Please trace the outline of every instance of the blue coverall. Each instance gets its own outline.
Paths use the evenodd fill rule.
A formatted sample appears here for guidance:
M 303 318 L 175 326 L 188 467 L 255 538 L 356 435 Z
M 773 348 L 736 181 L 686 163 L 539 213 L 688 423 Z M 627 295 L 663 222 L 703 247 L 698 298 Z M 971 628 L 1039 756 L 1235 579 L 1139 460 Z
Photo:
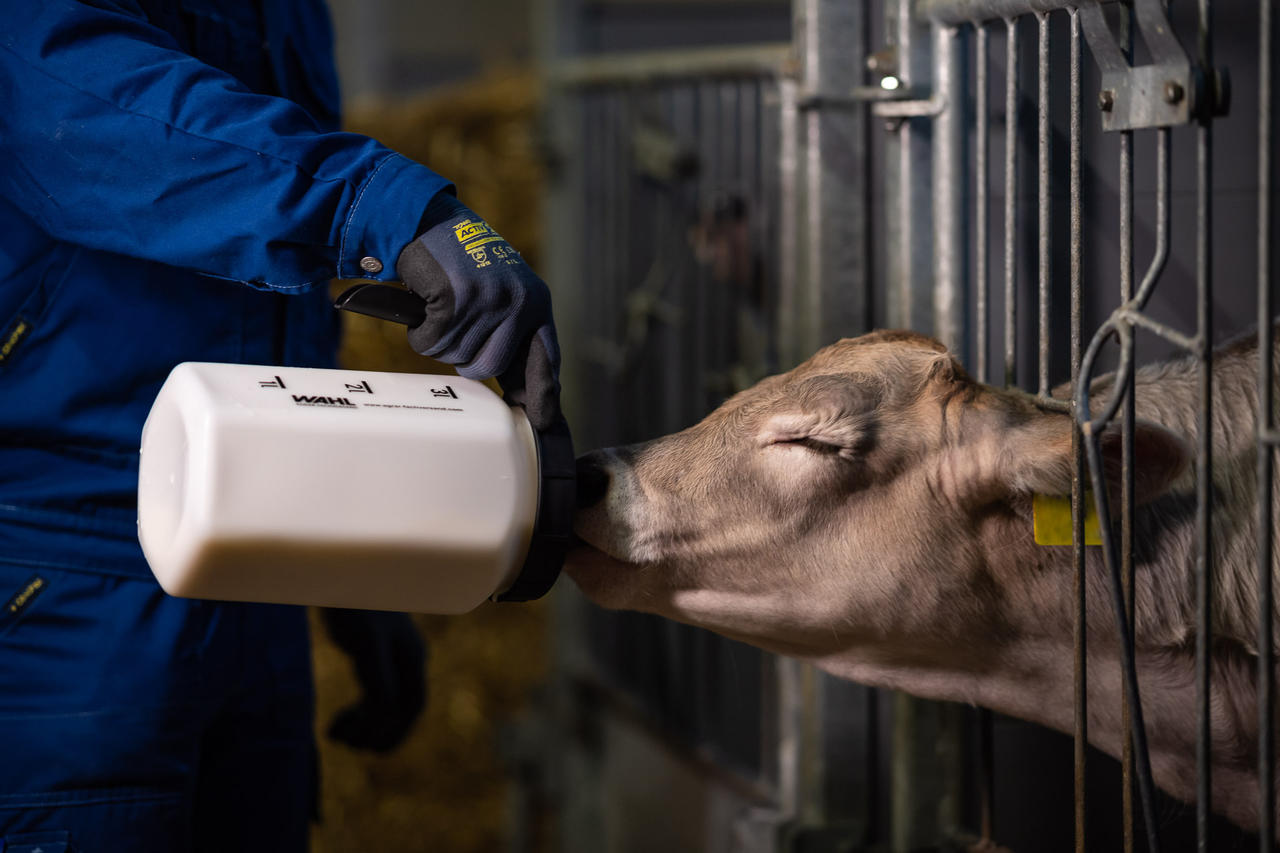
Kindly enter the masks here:
M 314 782 L 311 675 L 305 615 L 301 608 L 198 602 L 167 598 L 151 578 L 136 539 L 135 491 L 141 426 L 160 384 L 174 364 L 189 360 L 320 366 L 332 364 L 337 327 L 324 285 L 333 277 L 393 278 L 398 251 L 413 239 L 424 208 L 447 181 L 364 136 L 337 132 L 338 96 L 329 20 L 320 0 L 0 0 L 0 604 L 0 852 L 304 850 Z

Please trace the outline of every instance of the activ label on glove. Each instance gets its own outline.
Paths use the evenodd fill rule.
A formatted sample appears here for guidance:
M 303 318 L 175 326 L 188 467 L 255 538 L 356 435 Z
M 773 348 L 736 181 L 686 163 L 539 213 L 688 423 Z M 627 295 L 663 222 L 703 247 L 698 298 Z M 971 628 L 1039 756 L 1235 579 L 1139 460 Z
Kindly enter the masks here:
M 472 220 L 468 218 L 454 225 L 453 232 L 466 253 L 472 258 L 478 269 L 490 266 L 495 262 L 513 265 L 518 263 L 517 254 L 513 248 L 485 222 L 480 220 Z
M 185 362 L 174 369 L 157 396 L 143 430 L 138 491 L 139 536 L 146 559 L 165 591 L 183 597 L 460 614 L 507 590 L 520 576 L 538 513 L 540 486 L 538 443 L 522 410 L 509 406 L 485 385 L 462 377 Z

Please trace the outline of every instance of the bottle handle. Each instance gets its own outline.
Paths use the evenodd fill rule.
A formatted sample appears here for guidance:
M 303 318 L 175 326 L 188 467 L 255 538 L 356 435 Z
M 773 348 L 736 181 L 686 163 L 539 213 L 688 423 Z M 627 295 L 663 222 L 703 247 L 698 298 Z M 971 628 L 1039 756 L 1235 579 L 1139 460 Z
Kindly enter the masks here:
M 411 328 L 418 326 L 425 320 L 426 306 L 423 300 L 409 290 L 392 285 L 369 283 L 361 283 L 348 288 L 333 302 L 335 308 L 354 312 L 405 325 Z

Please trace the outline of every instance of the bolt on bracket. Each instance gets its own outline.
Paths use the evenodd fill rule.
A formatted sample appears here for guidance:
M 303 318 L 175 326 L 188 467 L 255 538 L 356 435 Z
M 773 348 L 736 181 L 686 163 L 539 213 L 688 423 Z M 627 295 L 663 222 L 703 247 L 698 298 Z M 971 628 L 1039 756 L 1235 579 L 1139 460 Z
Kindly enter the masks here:
M 1192 63 L 1173 31 L 1162 0 L 1132 0 L 1138 27 L 1153 59 L 1147 65 L 1131 66 L 1107 23 L 1100 0 L 1084 0 L 1079 7 L 1083 34 L 1102 73 L 1098 103 L 1104 131 L 1119 131 L 1182 125 L 1203 118 L 1225 114 L 1227 107 L 1227 80 L 1225 70 L 1205 69 Z

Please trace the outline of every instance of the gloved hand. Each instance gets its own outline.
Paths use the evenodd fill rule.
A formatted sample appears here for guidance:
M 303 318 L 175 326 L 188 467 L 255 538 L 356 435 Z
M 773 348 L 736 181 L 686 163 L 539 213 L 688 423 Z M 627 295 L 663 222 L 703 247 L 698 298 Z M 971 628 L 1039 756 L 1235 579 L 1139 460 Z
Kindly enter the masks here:
M 434 197 L 420 223 L 419 236 L 402 251 L 397 262 L 397 273 L 408 288 L 426 302 L 426 320 L 408 332 L 410 346 L 421 354 L 455 365 L 461 376 L 476 379 L 496 376 L 508 400 L 523 405 L 534 428 L 545 431 L 560 418 L 558 376 L 560 357 L 548 288 L 513 248 L 481 218 L 446 192 Z
M 332 608 L 321 608 L 321 617 L 331 638 L 352 660 L 362 694 L 356 702 L 336 713 L 328 729 L 328 737 L 355 748 L 383 752 L 391 751 L 405 739 L 426 703 L 426 647 L 409 614 Z

